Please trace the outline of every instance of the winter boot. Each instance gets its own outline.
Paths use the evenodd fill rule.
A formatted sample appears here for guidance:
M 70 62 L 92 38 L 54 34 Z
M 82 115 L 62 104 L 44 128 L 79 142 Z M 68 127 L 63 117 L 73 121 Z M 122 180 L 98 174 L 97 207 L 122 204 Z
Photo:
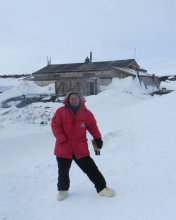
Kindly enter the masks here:
M 103 196 L 110 197 L 115 195 L 115 191 L 112 189 L 110 189 L 106 187 L 107 188 L 104 188 L 101 192 L 100 190 L 99 195 Z
M 68 191 L 59 191 L 58 195 L 57 196 L 57 200 L 59 201 L 63 200 L 67 197 L 68 193 Z

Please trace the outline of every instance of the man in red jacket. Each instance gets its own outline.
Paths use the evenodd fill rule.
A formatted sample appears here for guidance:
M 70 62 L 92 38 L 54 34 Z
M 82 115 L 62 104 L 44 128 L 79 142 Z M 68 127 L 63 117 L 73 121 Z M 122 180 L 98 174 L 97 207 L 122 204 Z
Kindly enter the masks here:
M 56 139 L 55 149 L 54 153 L 56 157 L 58 164 L 58 185 L 57 183 L 59 194 L 58 192 L 57 198 L 59 201 L 65 199 L 67 195 L 70 184 L 69 174 L 69 170 L 73 159 L 76 163 L 89 178 L 93 182 L 98 193 L 103 196 L 111 196 L 115 195 L 115 191 L 106 187 L 106 181 L 93 160 L 90 156 L 88 148 L 87 140 L 86 135 L 86 130 L 88 130 L 95 140 L 98 148 L 101 149 L 103 145 L 103 143 L 99 129 L 98 129 L 96 121 L 93 115 L 85 106 L 84 101 L 81 97 L 77 92 L 69 92 L 66 97 L 64 101 L 65 106 L 59 108 L 56 112 L 52 119 L 51 127 L 54 135 Z

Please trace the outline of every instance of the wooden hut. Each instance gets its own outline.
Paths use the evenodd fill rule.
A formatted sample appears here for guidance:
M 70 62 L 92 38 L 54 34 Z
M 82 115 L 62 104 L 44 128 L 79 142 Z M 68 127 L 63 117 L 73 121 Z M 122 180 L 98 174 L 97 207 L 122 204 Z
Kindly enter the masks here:
M 56 93 L 57 96 L 61 96 L 66 93 L 73 90 L 77 91 L 84 95 L 90 95 L 99 93 L 100 89 L 100 85 L 107 85 L 111 82 L 113 77 L 123 78 L 129 76 L 135 76 L 134 72 L 139 68 L 139 66 L 135 59 L 119 60 L 112 61 L 92 62 L 92 54 L 90 54 L 90 59 L 87 57 L 83 63 L 59 64 L 51 64 L 51 59 L 45 67 L 33 73 L 34 78 L 33 79 L 38 85 L 43 86 L 49 85 L 51 83 L 55 83 Z M 144 80 L 146 85 L 155 85 L 157 84 L 152 82 L 157 79 L 147 76 L 147 71 L 143 69 L 139 70 L 146 74 L 140 79 Z
M 87 57 L 84 63 L 59 64 L 52 64 L 49 62 L 47 66 L 37 71 L 32 74 L 34 76 L 33 80 L 40 86 L 45 86 L 51 83 L 55 83 L 56 93 L 57 96 L 60 96 L 68 92 L 74 90 L 79 92 L 84 95 L 90 95 L 99 93 L 100 89 L 100 85 L 108 85 L 111 81 L 114 76 L 112 67 L 116 67 L 127 68 L 131 65 L 138 66 L 137 62 L 133 59 L 123 60 L 108 61 L 96 62 L 92 62 L 92 60 Z

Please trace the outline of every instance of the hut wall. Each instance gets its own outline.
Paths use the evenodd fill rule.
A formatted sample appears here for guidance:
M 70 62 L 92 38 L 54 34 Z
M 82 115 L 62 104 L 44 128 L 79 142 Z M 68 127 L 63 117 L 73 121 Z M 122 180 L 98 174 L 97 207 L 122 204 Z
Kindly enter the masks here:
M 111 76 L 112 78 L 113 74 L 111 70 L 105 70 L 103 71 L 97 71 L 95 72 L 95 76 L 99 77 L 104 76 Z
M 34 74 L 34 78 L 53 78 L 54 77 L 54 73 L 47 73 L 43 74 Z
M 70 72 L 58 73 L 54 73 L 54 76 L 57 77 L 64 77 L 62 78 L 69 77 L 91 77 L 95 76 L 99 77 L 102 76 L 112 76 L 112 74 L 111 70 L 107 70 L 103 71 L 91 71 L 75 72 Z
M 124 78 L 128 77 L 129 76 L 135 77 L 135 75 L 127 73 L 122 72 L 116 69 L 112 69 L 112 73 L 113 77 L 117 77 L 121 79 Z
M 108 77 L 110 78 L 101 78 L 100 81 L 100 85 L 109 85 L 111 83 L 112 79 L 112 77 Z
M 64 77 L 62 78 L 67 77 L 80 77 L 83 75 L 79 72 L 66 72 L 62 73 L 56 73 L 54 74 L 55 76 Z

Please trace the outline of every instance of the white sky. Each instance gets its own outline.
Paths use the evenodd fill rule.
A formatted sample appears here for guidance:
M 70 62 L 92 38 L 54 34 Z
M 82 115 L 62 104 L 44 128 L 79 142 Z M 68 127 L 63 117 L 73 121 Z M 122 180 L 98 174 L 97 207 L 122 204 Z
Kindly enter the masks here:
M 154 73 L 158 75 L 176 74 L 175 68 L 176 64 L 176 45 L 175 41 L 176 37 L 176 15 L 175 11 L 176 7 L 176 0 L 86 0 L 25 0 L 0 0 L 0 64 L 1 68 L 0 75 L 7 74 L 16 74 L 31 73 L 46 66 L 46 57 L 49 56 L 52 64 L 84 62 L 85 59 L 89 54 L 91 50 L 93 54 L 93 61 L 104 61 L 126 59 L 134 58 L 134 52 L 136 47 L 135 59 L 142 68 L 147 69 L 149 73 Z

